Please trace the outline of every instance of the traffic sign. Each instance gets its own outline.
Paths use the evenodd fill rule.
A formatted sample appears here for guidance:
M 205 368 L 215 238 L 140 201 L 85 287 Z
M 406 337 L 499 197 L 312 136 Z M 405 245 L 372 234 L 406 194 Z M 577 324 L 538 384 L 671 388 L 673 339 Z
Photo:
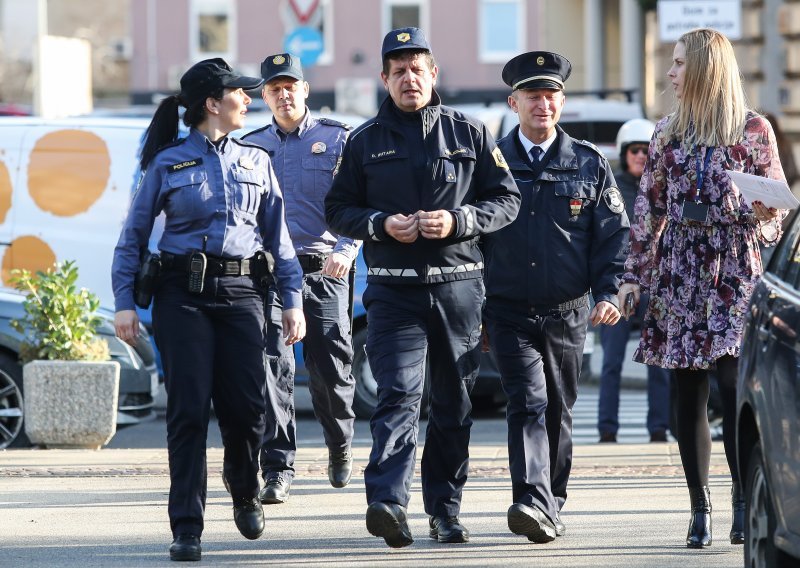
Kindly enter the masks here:
M 284 38 L 284 50 L 299 57 L 304 67 L 312 66 L 317 60 L 324 50 L 324 40 L 319 30 L 308 27 L 297 27 Z

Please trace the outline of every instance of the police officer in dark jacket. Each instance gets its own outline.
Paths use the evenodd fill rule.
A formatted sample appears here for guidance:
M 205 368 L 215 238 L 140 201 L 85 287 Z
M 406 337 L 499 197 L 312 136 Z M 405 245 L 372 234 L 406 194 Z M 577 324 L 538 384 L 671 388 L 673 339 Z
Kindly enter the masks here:
M 592 144 L 570 138 L 557 124 L 564 105 L 563 85 L 571 70 L 570 62 L 558 54 L 540 51 L 521 54 L 507 63 L 501 77 L 513 90 L 507 102 L 519 115 L 520 125 L 498 142 L 523 197 L 519 214 L 512 225 L 484 237 L 486 264 L 486 319 L 490 344 L 498 365 L 508 399 L 509 455 L 514 504 L 508 510 L 509 530 L 534 542 L 548 542 L 565 532 L 558 513 L 565 502 L 572 459 L 572 409 L 575 401 L 588 322 L 614 324 L 620 317 L 616 298 L 629 225 L 623 202 L 606 159 Z M 590 314 L 588 294 L 590 290 L 596 303 Z
M 363 298 L 369 323 L 366 349 L 370 366 L 378 384 L 378 404 L 371 421 L 373 445 L 365 476 L 368 506 L 366 520 L 368 530 L 394 548 L 412 543 L 405 514 L 413 475 L 420 408 L 427 357 L 430 361 L 430 412 L 422 465 L 423 501 L 430 518 L 430 536 L 441 542 L 467 542 L 470 533 L 458 520 L 462 490 L 467 478 L 471 404 L 468 396 L 479 365 L 483 259 L 476 242 L 480 236 L 505 226 L 516 216 L 520 197 L 501 152 L 484 125 L 442 105 L 434 87 L 438 71 L 423 31 L 413 27 L 391 30 L 383 40 L 381 77 L 389 95 L 377 115 L 352 133 L 345 148 L 341 168 L 326 199 L 327 220 L 334 231 L 363 240 L 369 283 Z
M 182 76 L 180 94 L 167 97 L 161 102 L 147 131 L 141 157 L 142 181 L 134 197 L 114 254 L 112 277 L 116 308 L 115 326 L 118 337 L 132 343 L 138 334 L 139 323 L 134 307 L 134 283 L 141 253 L 146 249 L 156 215 L 164 211 L 166 220 L 159 246 L 163 268 L 154 295 L 153 322 L 156 343 L 161 353 L 167 393 L 167 439 L 170 471 L 169 516 L 174 540 L 170 548 L 171 560 L 200 560 L 207 486 L 206 439 L 212 399 L 225 450 L 223 469 L 233 500 L 233 514 L 237 528 L 248 539 L 258 539 L 264 531 L 264 514 L 258 499 L 258 451 L 264 431 L 265 395 L 265 302 L 267 269 L 265 250 L 275 257 L 275 275 L 286 307 L 282 323 L 289 344 L 301 340 L 305 329 L 300 294 L 302 273 L 286 228 L 282 197 L 265 149 L 226 136 L 242 126 L 250 98 L 244 90 L 260 87 L 262 79 L 237 76 L 223 59 L 199 61 Z M 179 105 L 185 107 L 184 122 L 190 129 L 187 137 L 176 141 Z
M 286 52 L 267 56 L 260 67 L 265 82 L 261 95 L 274 115 L 271 123 L 244 136 L 244 140 L 259 145 L 268 151 L 284 196 L 288 229 L 304 273 L 303 308 L 308 331 L 303 341 L 303 355 L 310 377 L 309 385 L 315 415 L 323 428 L 324 438 L 329 451 L 328 481 L 335 487 L 345 487 L 349 482 L 352 471 L 351 445 L 355 416 L 352 408 L 355 384 L 351 371 L 353 357 L 349 311 L 350 285 L 349 276 L 361 242 L 330 232 L 324 217 L 324 198 L 330 188 L 350 127 L 334 120 L 312 117 L 306 105 L 309 89 L 298 58 Z M 268 352 L 271 370 L 267 385 L 271 395 L 267 411 L 267 425 L 261 455 L 261 463 L 265 484 L 258 496 L 266 504 L 284 503 L 288 497 L 293 478 L 296 447 L 296 427 L 293 398 L 295 366 L 293 347 L 286 344 L 281 336 L 282 301 L 277 287 L 272 286 L 268 298 Z

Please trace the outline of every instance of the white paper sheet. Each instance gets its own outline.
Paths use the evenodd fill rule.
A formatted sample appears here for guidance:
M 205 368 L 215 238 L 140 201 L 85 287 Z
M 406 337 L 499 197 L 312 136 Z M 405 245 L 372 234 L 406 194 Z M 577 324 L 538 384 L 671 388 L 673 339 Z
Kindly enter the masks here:
M 768 178 L 735 171 L 727 171 L 728 175 L 739 191 L 744 200 L 750 205 L 755 201 L 761 201 L 765 206 L 780 209 L 793 209 L 800 206 L 800 201 L 795 197 L 786 183 Z

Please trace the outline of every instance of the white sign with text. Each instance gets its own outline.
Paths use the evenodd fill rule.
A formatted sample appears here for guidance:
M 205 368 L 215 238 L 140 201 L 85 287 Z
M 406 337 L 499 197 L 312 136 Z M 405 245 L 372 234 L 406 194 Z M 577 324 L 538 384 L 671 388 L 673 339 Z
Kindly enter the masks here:
M 722 33 L 731 41 L 741 39 L 742 34 L 741 17 L 741 0 L 658 0 L 658 15 L 659 37 L 662 42 L 676 42 L 682 34 L 696 28 L 712 28 Z

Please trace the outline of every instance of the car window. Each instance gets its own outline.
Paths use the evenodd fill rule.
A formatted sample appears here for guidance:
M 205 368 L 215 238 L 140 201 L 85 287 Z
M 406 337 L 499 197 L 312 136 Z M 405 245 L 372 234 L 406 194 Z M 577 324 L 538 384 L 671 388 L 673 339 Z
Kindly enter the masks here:
M 586 122 L 559 122 L 559 124 L 567 134 L 574 138 L 589 141 L 595 144 L 616 144 L 616 135 L 624 122 L 614 121 L 588 121 Z
M 800 218 L 797 211 L 795 213 L 789 229 L 784 235 L 771 258 L 766 270 L 783 280 L 797 287 L 800 276 L 800 250 L 798 247 L 798 237 L 800 237 Z

